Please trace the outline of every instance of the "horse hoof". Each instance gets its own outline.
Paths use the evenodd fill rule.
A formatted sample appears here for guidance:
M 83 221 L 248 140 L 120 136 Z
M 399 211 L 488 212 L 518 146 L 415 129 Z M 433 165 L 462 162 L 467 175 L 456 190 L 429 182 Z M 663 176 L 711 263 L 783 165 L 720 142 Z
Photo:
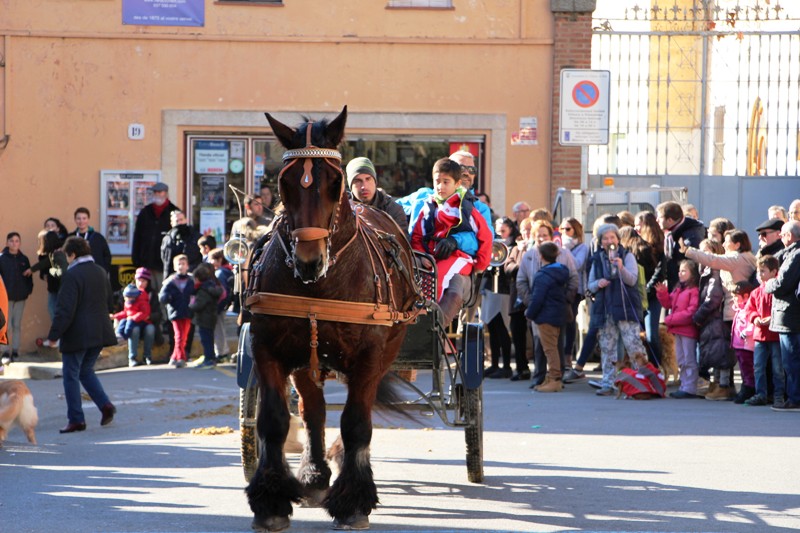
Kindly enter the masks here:
M 334 530 L 365 530 L 369 529 L 369 519 L 367 515 L 361 514 L 355 514 L 343 520 L 334 520 L 333 527 Z
M 277 532 L 283 531 L 289 528 L 290 524 L 290 520 L 288 516 L 271 516 L 269 517 L 255 517 L 251 525 L 251 528 L 258 533 Z
M 317 508 L 321 506 L 322 502 L 327 495 L 328 491 L 329 490 L 314 489 L 310 490 L 307 490 L 301 504 L 302 507 L 309 508 Z

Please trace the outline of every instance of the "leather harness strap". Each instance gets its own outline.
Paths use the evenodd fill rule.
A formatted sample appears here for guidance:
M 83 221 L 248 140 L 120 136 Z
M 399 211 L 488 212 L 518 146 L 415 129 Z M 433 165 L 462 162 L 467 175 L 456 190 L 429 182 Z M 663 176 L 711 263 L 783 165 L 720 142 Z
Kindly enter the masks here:
M 319 364 L 317 320 L 356 324 L 392 327 L 397 322 L 407 322 L 413 320 L 420 314 L 425 312 L 423 308 L 415 308 L 408 312 L 400 312 L 393 310 L 387 305 L 303 297 L 272 293 L 257 293 L 248 297 L 245 303 L 252 313 L 259 314 L 308 319 L 310 328 L 310 350 L 309 367 L 312 380 L 321 388 Z

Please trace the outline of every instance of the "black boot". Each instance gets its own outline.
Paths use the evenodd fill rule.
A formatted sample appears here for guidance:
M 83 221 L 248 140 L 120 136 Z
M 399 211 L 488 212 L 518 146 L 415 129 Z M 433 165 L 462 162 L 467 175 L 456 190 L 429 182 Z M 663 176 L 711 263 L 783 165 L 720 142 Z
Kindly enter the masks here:
M 734 404 L 744 404 L 746 400 L 754 396 L 755 392 L 754 388 L 743 384 L 734 399 Z

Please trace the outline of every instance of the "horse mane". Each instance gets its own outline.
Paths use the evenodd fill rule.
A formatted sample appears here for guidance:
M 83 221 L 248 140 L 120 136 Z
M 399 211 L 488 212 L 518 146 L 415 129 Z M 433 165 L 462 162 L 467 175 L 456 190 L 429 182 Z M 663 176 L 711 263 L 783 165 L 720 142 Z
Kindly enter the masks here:
M 306 145 L 306 130 L 310 122 L 312 128 L 311 141 L 313 145 L 322 148 L 337 148 L 325 137 L 324 132 L 330 121 L 326 117 L 318 122 L 302 114 L 301 118 L 303 122 L 297 125 L 295 134 L 292 139 L 292 149 L 304 148 Z

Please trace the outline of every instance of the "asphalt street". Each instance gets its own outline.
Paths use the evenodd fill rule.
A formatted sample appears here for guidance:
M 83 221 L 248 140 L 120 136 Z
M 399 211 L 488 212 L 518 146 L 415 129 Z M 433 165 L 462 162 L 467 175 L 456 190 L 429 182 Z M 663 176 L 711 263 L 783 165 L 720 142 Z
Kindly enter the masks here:
M 525 382 L 487 380 L 484 385 L 485 425 L 484 450 L 486 481 L 478 485 L 466 481 L 464 430 L 448 428 L 436 417 L 419 415 L 417 424 L 395 417 L 376 417 L 371 461 L 381 502 L 370 518 L 373 531 L 597 531 L 728 532 L 795 531 L 800 530 L 800 414 L 700 400 L 669 400 L 637 401 L 595 396 L 585 383 L 572 384 L 559 394 L 532 393 Z M 249 532 L 251 515 L 243 490 L 245 485 L 239 456 L 238 391 L 231 366 L 208 370 L 155 367 L 103 371 L 100 377 L 119 412 L 112 425 L 99 427 L 100 412 L 85 398 L 88 430 L 63 436 L 57 432 L 66 422 L 66 408 L 60 379 L 29 381 L 40 415 L 36 447 L 27 443 L 20 429 L 13 429 L 0 452 L 0 532 Z M 295 508 L 291 531 L 327 531 L 331 522 L 322 509 Z M 328 381 L 325 392 L 330 403 L 342 402 L 345 387 Z M 334 410 L 328 416 L 329 442 L 336 436 L 339 412 Z M 431 378 L 422 372 L 417 383 L 424 388 Z M 296 467 L 299 455 L 289 455 L 290 464 Z

